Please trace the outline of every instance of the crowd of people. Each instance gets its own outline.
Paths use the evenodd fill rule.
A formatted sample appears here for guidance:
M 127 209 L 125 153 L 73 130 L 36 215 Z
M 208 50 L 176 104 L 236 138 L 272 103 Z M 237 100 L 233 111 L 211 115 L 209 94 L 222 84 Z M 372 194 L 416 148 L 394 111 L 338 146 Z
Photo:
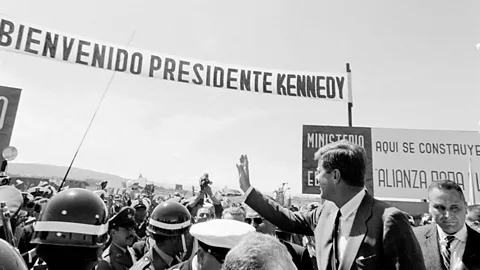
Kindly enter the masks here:
M 234 203 L 213 193 L 206 174 L 199 181 L 199 192 L 188 199 L 177 193 L 164 197 L 154 193 L 137 193 L 133 196 L 108 194 L 104 185 L 96 192 L 78 188 L 69 188 L 57 192 L 49 186 L 40 186 L 24 191 L 19 190 L 5 180 L 0 189 L 0 201 L 7 204 L 2 210 L 0 237 L 0 269 L 64 269 L 83 270 L 152 269 L 156 270 L 173 269 L 249 270 L 302 269 L 341 270 L 358 269 L 466 269 L 471 270 L 480 269 L 480 205 L 467 205 L 462 189 L 458 184 L 447 179 L 433 181 L 427 190 L 430 210 L 417 226 L 410 215 L 375 198 L 365 189 L 366 157 L 364 148 L 347 141 L 340 141 L 323 146 L 315 155 L 322 199 L 305 207 L 285 207 L 269 196 L 256 189 L 251 183 L 247 155 L 242 155 L 237 166 L 239 184 L 245 195 L 244 203 Z

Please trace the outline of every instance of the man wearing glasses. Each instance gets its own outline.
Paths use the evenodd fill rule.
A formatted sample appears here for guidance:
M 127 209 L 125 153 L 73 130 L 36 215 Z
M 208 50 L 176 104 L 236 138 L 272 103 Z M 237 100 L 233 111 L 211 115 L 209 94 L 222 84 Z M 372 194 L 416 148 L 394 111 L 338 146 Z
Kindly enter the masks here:
M 109 224 L 110 236 L 112 240 L 111 245 L 102 253 L 102 260 L 96 267 L 97 270 L 122 270 L 131 268 L 136 261 L 136 259 L 133 251 L 130 247 L 133 243 L 135 239 L 135 229 L 136 223 L 134 219 L 135 211 L 133 207 L 123 207 L 116 215 L 110 219 Z
M 268 234 L 277 238 L 284 244 L 288 251 L 291 255 L 294 263 L 298 269 L 310 270 L 313 269 L 313 264 L 311 260 L 309 255 L 308 250 L 303 247 L 282 239 L 277 232 L 277 227 L 264 218 L 258 213 L 246 204 L 245 208 L 246 212 L 245 222 L 253 226 L 258 233 Z

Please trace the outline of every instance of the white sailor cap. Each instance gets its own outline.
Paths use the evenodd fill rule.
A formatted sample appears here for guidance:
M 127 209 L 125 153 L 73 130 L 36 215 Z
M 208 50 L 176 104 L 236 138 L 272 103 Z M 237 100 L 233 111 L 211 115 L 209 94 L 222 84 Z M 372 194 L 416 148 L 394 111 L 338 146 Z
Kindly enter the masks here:
M 215 219 L 204 222 L 195 224 L 190 228 L 190 234 L 195 237 L 198 241 L 202 242 L 207 245 L 213 247 L 230 249 L 234 247 L 239 242 L 248 234 L 255 231 L 254 227 L 246 223 L 234 220 L 220 219 Z
M 143 206 L 148 210 L 151 204 L 150 200 L 147 198 L 138 198 L 134 200 L 133 200 L 130 206 L 136 209 Z

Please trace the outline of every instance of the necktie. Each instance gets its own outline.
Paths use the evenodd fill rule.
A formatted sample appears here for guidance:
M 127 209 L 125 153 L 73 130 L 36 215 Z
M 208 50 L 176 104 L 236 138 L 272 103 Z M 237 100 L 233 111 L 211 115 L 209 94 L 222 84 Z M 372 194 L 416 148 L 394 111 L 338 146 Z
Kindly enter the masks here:
M 340 210 L 338 210 L 335 221 L 334 226 L 332 237 L 332 248 L 330 260 L 330 265 L 329 269 L 333 270 L 337 270 L 339 265 L 338 246 L 338 235 L 339 223 L 341 215 L 341 214 Z
M 445 239 L 447 242 L 445 247 L 446 248 L 442 250 L 442 256 L 444 264 L 446 270 L 449 270 L 450 268 L 451 250 L 451 244 L 455 238 L 456 237 L 452 235 L 448 235 Z

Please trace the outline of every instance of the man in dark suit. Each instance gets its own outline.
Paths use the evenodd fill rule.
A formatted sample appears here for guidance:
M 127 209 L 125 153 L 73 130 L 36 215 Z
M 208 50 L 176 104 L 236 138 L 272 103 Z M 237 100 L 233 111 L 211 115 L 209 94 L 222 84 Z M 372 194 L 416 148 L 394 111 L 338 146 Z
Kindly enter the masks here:
M 467 204 L 461 187 L 455 182 L 448 180 L 440 180 L 432 182 L 428 189 L 429 208 L 435 222 L 432 224 L 415 228 L 414 231 L 420 244 L 427 269 L 446 270 L 476 270 L 480 269 L 480 234 L 465 224 Z
M 285 239 L 285 232 L 276 230 L 276 226 L 264 218 L 258 213 L 250 207 L 245 206 L 246 214 L 245 222 L 251 225 L 255 228 L 257 232 L 274 236 L 279 239 L 282 244 L 284 244 L 291 256 L 294 263 L 298 269 L 307 270 L 312 270 L 313 266 L 307 249 L 291 242 L 291 234 L 289 234 L 290 239 Z M 267 197 L 272 200 L 274 198 Z
M 242 155 L 238 166 L 240 187 L 246 194 L 246 203 L 268 220 L 283 230 L 298 234 L 315 235 L 317 264 L 319 270 L 334 269 L 348 270 L 353 269 L 425 269 L 424 263 L 420 248 L 405 213 L 373 198 L 365 189 L 366 158 L 365 151 L 362 147 L 347 141 L 341 141 L 324 146 L 315 154 L 315 158 L 318 162 L 317 175 L 320 186 L 322 198 L 326 200 L 321 206 L 311 212 L 292 212 L 284 208 L 255 189 L 250 184 L 247 157 Z

